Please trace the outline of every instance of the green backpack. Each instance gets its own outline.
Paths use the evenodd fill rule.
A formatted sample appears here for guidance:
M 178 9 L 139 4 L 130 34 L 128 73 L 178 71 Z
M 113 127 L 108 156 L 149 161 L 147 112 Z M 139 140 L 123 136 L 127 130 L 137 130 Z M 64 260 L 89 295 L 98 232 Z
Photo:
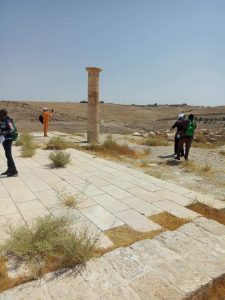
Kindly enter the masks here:
M 197 126 L 196 122 L 194 120 L 190 120 L 185 133 L 186 136 L 193 136 L 194 134 L 194 132 Z
M 12 134 L 12 140 L 15 141 L 18 139 L 18 131 L 17 127 L 13 121 L 14 131 Z

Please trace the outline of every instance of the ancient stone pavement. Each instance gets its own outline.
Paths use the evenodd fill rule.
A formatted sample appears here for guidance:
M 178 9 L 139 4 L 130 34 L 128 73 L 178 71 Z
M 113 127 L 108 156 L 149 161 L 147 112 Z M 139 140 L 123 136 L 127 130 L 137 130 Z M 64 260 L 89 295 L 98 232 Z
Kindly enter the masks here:
M 184 207 L 196 200 L 206 203 L 218 209 L 225 209 L 225 203 L 150 176 L 110 161 L 73 149 L 68 150 L 71 154 L 72 162 L 66 169 L 54 169 L 49 166 L 50 162 L 48 158 L 49 151 L 38 149 L 36 155 L 32 158 L 21 158 L 19 148 L 13 147 L 14 155 L 19 173 L 19 177 L 0 179 L 0 199 L 1 203 L 0 218 L 0 241 L 4 241 L 7 237 L 5 226 L 9 224 L 31 224 L 36 217 L 51 214 L 56 216 L 67 213 L 74 219 L 74 226 L 80 229 L 88 226 L 90 231 L 99 233 L 99 247 L 106 248 L 112 246 L 112 241 L 104 234 L 105 230 L 126 224 L 137 231 L 144 232 L 160 229 L 160 225 L 153 222 L 148 217 L 164 211 L 181 218 L 189 218 L 191 222 L 182 226 L 175 231 L 166 231 L 153 239 L 138 242 L 127 248 L 119 248 L 106 254 L 100 258 L 89 261 L 84 271 L 76 277 L 69 271 L 56 279 L 50 281 L 52 274 L 48 274 L 40 281 L 31 282 L 0 294 L 0 299 L 172 299 L 183 299 L 218 277 L 225 273 L 225 226 L 206 218 Z M 76 195 L 78 202 L 77 208 L 65 208 L 59 201 L 58 196 L 61 192 Z M 1 148 L 0 153 L 0 170 L 5 172 L 5 159 Z

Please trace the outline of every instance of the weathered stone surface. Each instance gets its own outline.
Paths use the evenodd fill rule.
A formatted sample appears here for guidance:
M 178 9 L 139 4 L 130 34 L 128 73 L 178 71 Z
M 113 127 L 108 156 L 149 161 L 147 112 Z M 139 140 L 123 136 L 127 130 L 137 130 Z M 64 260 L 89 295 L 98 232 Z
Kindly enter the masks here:
M 136 300 L 140 300 L 140 297 L 132 290 L 130 286 L 126 285 L 122 286 L 112 289 L 109 290 L 97 298 L 100 300 Z
M 131 280 L 130 285 L 132 288 L 138 295 L 142 300 L 163 300 L 161 299 L 170 300 L 179 300 L 184 299 L 184 294 L 180 291 L 177 289 L 162 276 L 158 274 L 152 269 L 151 269 L 146 273 L 142 274 L 138 277 L 133 280 Z
M 172 250 L 177 253 L 187 262 L 191 265 L 193 269 L 197 270 L 201 270 L 201 272 L 208 275 L 213 278 L 216 278 L 224 273 L 225 273 L 225 261 L 222 256 L 215 256 L 212 252 L 208 251 L 206 247 L 202 244 L 183 233 L 178 231 L 171 232 L 167 232 L 163 233 L 155 239 L 163 243 L 166 247 Z
M 164 246 L 162 243 L 156 240 L 147 240 L 140 242 L 136 243 L 131 247 L 135 252 L 138 257 L 138 259 L 144 263 L 149 267 L 154 269 L 185 294 L 188 295 L 194 291 L 201 286 L 209 282 L 211 278 L 205 274 L 203 274 L 198 270 L 194 270 L 180 255 Z
M 160 208 L 165 211 L 166 211 L 180 218 L 188 219 L 192 219 L 196 218 L 200 216 L 198 213 L 192 211 L 169 200 L 164 200 L 156 202 L 155 201 L 154 205 Z
M 114 215 L 110 213 L 99 205 L 96 205 L 86 208 L 79 210 L 90 220 L 100 229 L 104 231 L 105 230 L 123 225 L 125 224 Z
M 156 195 L 163 200 L 170 200 L 182 206 L 186 206 L 192 203 L 193 201 L 192 199 L 184 196 L 177 193 L 176 190 L 173 192 L 166 189 L 163 190 L 155 192 Z
M 127 205 L 111 196 L 107 194 L 102 194 L 104 195 L 99 195 L 91 198 L 100 205 L 110 212 L 112 213 L 128 209 L 129 208 Z
M 213 220 L 210 220 L 203 217 L 202 217 L 194 220 L 194 223 L 198 226 L 216 235 L 224 235 L 225 237 L 225 225 L 223 225 Z
M 146 201 L 135 196 L 127 198 L 124 199 L 121 199 L 121 201 L 127 205 L 127 208 L 131 207 L 132 208 L 136 210 L 140 213 L 148 217 L 162 212 L 163 211 L 159 208 L 147 202 Z
M 146 271 L 146 265 L 138 259 L 138 258 L 133 250 L 129 248 L 119 248 L 114 251 L 106 254 L 104 256 L 110 263 L 113 268 L 114 269 L 125 279 L 129 280 L 134 278 L 145 271 Z
M 96 291 L 97 291 L 99 296 L 100 295 L 106 293 L 108 290 L 120 287 L 122 285 L 127 284 L 127 281 L 121 277 L 121 275 L 114 269 L 112 267 L 110 263 L 106 258 L 102 257 L 101 258 L 94 260 L 89 261 L 87 264 L 86 268 L 81 274 L 81 275 L 84 280 L 88 285 L 90 287 Z
M 131 227 L 137 231 L 144 232 L 145 232 L 162 229 L 161 228 L 161 226 L 148 219 L 144 216 L 140 214 L 136 211 L 132 209 L 130 209 L 116 213 L 115 214 L 116 216 Z
M 151 192 L 139 187 L 137 187 L 133 188 L 127 189 L 128 192 L 146 201 L 150 203 L 162 200 L 160 196 L 157 196 L 157 194 L 153 192 Z
M 180 231 L 193 238 L 200 242 L 212 252 L 216 252 L 220 255 L 225 253 L 225 239 L 222 237 L 211 233 L 192 223 L 188 224 L 185 224 L 177 230 Z

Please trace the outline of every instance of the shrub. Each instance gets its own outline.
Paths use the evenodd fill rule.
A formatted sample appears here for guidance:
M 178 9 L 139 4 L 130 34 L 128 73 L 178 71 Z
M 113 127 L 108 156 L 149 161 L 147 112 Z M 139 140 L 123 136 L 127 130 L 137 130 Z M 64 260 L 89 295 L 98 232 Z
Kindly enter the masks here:
M 38 145 L 34 142 L 33 137 L 33 136 L 27 133 L 26 134 L 22 134 L 18 140 L 17 140 L 15 144 L 18 146 L 20 145 L 21 147 L 21 156 L 24 157 L 30 157 L 34 156 L 35 153 L 37 148 L 38 148 Z
M 78 203 L 78 202 L 75 195 L 72 194 L 67 192 L 59 192 L 58 194 L 58 198 L 61 203 L 65 206 L 70 207 L 76 207 Z
M 27 147 L 28 146 L 22 146 L 21 152 L 21 156 L 25 158 L 32 157 L 35 155 L 36 151 L 36 147 L 31 146 Z
M 211 166 L 209 164 L 205 163 L 205 165 L 199 169 L 199 175 L 204 176 L 208 176 L 213 174 L 213 170 Z
M 22 260 L 32 269 L 31 265 L 35 266 L 36 274 L 34 275 L 41 275 L 49 271 L 52 271 L 61 268 L 66 268 L 84 264 L 87 260 L 91 258 L 95 249 L 96 237 L 88 237 L 87 230 L 77 233 L 71 230 L 72 220 L 65 216 L 61 217 L 46 216 L 38 219 L 36 221 L 30 228 L 24 225 L 14 229 L 10 228 L 10 237 L 4 244 L 0 246 L 0 251 L 7 254 L 9 253 Z
M 62 138 L 60 137 L 54 137 L 52 138 L 47 142 L 46 147 L 47 150 L 64 150 L 68 148 L 70 148 L 71 145 Z
M 69 164 L 71 160 L 70 157 L 70 153 L 66 153 L 65 151 L 59 150 L 55 150 L 54 152 L 50 153 L 49 158 L 53 163 L 54 166 L 58 168 L 60 168 L 64 167 L 68 164 Z
M 132 158 L 137 158 L 137 157 L 146 155 L 146 153 L 142 153 L 138 152 L 133 149 L 132 149 L 126 144 L 119 144 L 111 137 L 113 136 L 108 136 L 102 145 L 92 144 L 91 145 L 86 147 L 87 150 L 90 150 L 102 153 L 102 154 L 107 155 L 112 157 L 125 156 Z
M 16 146 L 21 146 L 28 143 L 31 143 L 32 139 L 33 141 L 33 137 L 32 135 L 28 133 L 24 133 L 23 135 L 22 133 L 14 144 Z

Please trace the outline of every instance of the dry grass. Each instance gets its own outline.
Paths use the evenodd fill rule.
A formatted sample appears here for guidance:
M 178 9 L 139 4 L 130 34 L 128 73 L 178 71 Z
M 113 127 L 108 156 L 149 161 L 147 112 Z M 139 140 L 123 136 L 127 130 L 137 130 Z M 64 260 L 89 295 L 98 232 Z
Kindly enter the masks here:
M 196 172 L 199 168 L 199 167 L 195 162 L 191 161 L 185 161 L 183 162 L 182 163 L 182 167 L 185 172 Z
M 111 229 L 108 230 L 104 232 L 112 241 L 114 245 L 113 249 L 121 247 L 127 247 L 136 242 L 142 240 L 147 239 L 151 239 L 160 234 L 163 230 L 157 230 L 143 233 L 135 230 L 130 227 L 126 225 L 125 225 Z
M 149 137 L 141 143 L 144 145 L 149 146 L 169 146 L 170 144 L 169 142 L 165 140 L 165 137 L 159 136 L 151 136 L 153 137 Z
M 66 192 L 59 192 L 57 196 L 58 196 L 58 200 L 62 203 L 62 205 L 67 207 L 71 207 L 75 208 L 78 204 L 77 197 L 74 195 L 70 193 Z
M 0 290 L 1 292 L 1 288 L 5 286 L 9 280 L 7 272 L 7 268 L 6 265 L 7 259 L 5 257 L 1 256 L 0 257 Z
M 127 157 L 136 159 L 149 154 L 149 151 L 145 150 L 144 152 L 140 152 L 130 148 L 127 144 L 119 144 L 111 137 L 113 136 L 108 136 L 102 145 L 95 144 L 91 144 L 91 145 L 85 147 L 86 150 L 90 150 L 100 154 L 104 156 L 115 158 Z
M 191 221 L 188 219 L 182 219 L 170 214 L 166 212 L 165 212 L 149 217 L 152 221 L 159 224 L 164 228 L 171 231 L 175 230 L 181 226 Z
M 50 139 L 47 143 L 45 149 L 50 150 L 64 150 L 68 148 L 72 148 L 75 146 L 72 143 L 68 142 L 64 139 L 60 137 L 54 137 Z
M 33 139 L 33 136 L 32 135 L 28 133 L 24 133 L 23 135 L 22 133 L 14 144 L 16 146 L 21 146 L 28 143 L 31 143 Z
M 225 156 L 225 150 L 220 150 L 219 153 L 220 154 L 223 156 Z
M 85 262 L 93 256 L 95 251 L 95 245 L 96 241 L 95 237 L 89 237 L 87 231 L 79 232 L 79 234 L 71 230 L 72 221 L 66 216 L 55 218 L 51 216 L 48 216 L 37 219 L 36 222 L 29 228 L 26 226 L 22 226 L 15 229 L 11 228 L 10 231 L 10 237 L 4 244 L 0 246 L 0 253 L 4 253 L 5 257 L 9 253 L 20 260 L 26 263 L 32 273 L 26 276 L 12 280 L 8 277 L 5 262 L 5 258 L 0 258 L 0 291 L 10 287 L 11 287 L 12 281 L 15 286 L 16 279 L 20 284 L 22 279 L 26 281 L 41 276 L 46 273 L 52 271 L 62 268 L 77 267 L 79 268 L 83 266 Z
M 192 147 L 196 148 L 207 149 L 214 149 L 220 146 L 218 145 L 213 143 L 207 142 L 201 142 L 193 141 L 192 143 Z
M 209 177 L 213 175 L 214 171 L 211 166 L 207 163 L 206 162 L 204 166 L 201 166 L 196 163 L 192 161 L 186 161 L 182 163 L 182 167 L 185 172 L 191 172 L 202 177 Z
M 66 153 L 65 151 L 61 150 L 53 150 L 55 151 L 49 154 L 49 159 L 53 162 L 53 166 L 57 168 L 62 168 L 67 167 L 65 166 L 71 162 L 70 156 L 70 153 Z
M 199 203 L 190 204 L 190 205 L 186 207 L 188 208 L 198 213 L 199 213 L 205 217 L 209 219 L 212 219 L 220 223 L 225 225 L 225 210 L 218 210 L 205 204 L 201 203 L 197 202 Z
M 15 143 L 16 146 L 21 146 L 21 156 L 25 158 L 32 157 L 35 155 L 36 151 L 36 150 L 39 146 L 35 143 L 32 135 L 28 133 L 24 133 L 26 134 L 21 134 L 19 138 Z
M 207 163 L 206 162 L 204 166 L 200 168 L 199 173 L 199 175 L 205 176 L 209 176 L 213 174 L 214 171 L 211 166 Z

